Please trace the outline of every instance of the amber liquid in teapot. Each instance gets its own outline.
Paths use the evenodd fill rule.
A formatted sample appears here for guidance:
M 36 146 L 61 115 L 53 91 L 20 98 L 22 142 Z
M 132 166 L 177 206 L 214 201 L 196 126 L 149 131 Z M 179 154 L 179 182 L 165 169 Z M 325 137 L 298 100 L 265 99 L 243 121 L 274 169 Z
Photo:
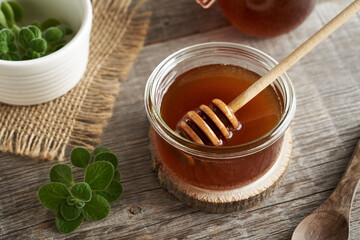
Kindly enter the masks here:
M 287 33 L 294 29 L 302 23 L 311 12 L 315 6 L 316 0 L 218 0 L 218 3 L 225 15 L 232 24 L 243 32 L 254 36 L 263 37 L 272 37 Z

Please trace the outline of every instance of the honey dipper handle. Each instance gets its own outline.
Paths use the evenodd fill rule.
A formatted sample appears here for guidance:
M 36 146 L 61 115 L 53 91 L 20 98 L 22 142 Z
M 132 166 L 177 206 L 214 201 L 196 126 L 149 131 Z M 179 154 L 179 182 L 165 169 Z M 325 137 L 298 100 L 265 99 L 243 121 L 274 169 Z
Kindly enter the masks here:
M 351 4 L 328 23 L 318 31 L 294 51 L 288 56 L 283 60 L 275 67 L 253 84 L 245 91 L 232 101 L 228 106 L 235 112 L 237 111 L 268 86 L 282 74 L 284 73 L 293 65 L 320 43 L 358 11 L 360 10 L 360 0 L 356 0 Z

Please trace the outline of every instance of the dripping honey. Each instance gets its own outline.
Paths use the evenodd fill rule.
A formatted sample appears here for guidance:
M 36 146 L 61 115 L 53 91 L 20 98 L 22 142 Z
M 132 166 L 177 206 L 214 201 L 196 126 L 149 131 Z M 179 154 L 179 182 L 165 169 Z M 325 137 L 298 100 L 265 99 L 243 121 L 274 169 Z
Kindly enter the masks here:
M 251 155 L 224 161 L 220 159 L 209 161 L 198 158 L 191 158 L 190 162 L 188 156 L 169 144 L 153 131 L 152 136 L 155 155 L 162 160 L 173 173 L 183 180 L 195 186 L 212 189 L 229 189 L 246 185 L 261 177 L 273 164 L 279 153 L 282 142 L 282 138 L 263 150 Z M 188 111 L 196 109 L 202 104 L 210 105 L 212 99 L 218 98 L 227 103 L 231 102 L 234 98 L 246 89 L 260 77 L 258 74 L 238 66 L 230 65 L 215 64 L 194 68 L 178 76 L 167 89 L 162 98 L 160 112 L 162 118 L 171 129 L 175 130 L 177 125 Z M 235 113 L 241 124 L 241 129 L 233 131 L 233 136 L 218 148 L 248 144 L 268 134 L 279 122 L 282 112 L 279 96 L 272 87 L 268 87 L 241 109 Z

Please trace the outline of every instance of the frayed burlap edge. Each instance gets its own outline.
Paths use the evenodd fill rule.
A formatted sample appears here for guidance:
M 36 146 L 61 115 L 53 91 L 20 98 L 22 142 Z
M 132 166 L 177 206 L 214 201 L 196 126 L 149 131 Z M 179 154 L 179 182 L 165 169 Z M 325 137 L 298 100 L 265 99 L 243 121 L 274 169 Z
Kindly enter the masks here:
M 112 115 L 112 110 L 116 96 L 119 90 L 119 80 L 124 80 L 130 71 L 131 67 L 144 43 L 149 23 L 150 12 L 141 13 L 137 13 L 138 8 L 146 1 L 140 1 L 132 10 L 126 20 L 125 31 L 122 29 L 116 29 L 120 32 L 121 40 L 112 49 L 111 45 L 107 51 L 113 52 L 105 61 L 98 71 L 93 80 L 92 85 L 88 91 L 87 96 L 77 117 L 73 132 L 70 141 L 70 145 L 75 146 L 84 146 L 92 150 L 93 144 L 101 143 L 100 135 L 106 125 L 108 120 Z M 128 5 L 132 1 L 125 1 L 122 3 Z M 99 95 L 102 100 L 98 102 Z M 118 12 L 116 14 L 122 14 Z M 105 39 L 105 42 L 109 40 Z
M 139 13 L 139 8 L 146 0 L 140 1 L 129 11 L 131 0 L 104 0 L 100 1 L 93 1 L 93 13 L 94 17 L 89 60 L 87 71 L 79 84 L 84 84 L 80 96 L 76 95 L 78 104 L 68 107 L 73 107 L 70 128 L 65 131 L 62 137 L 56 136 L 48 137 L 26 131 L 26 125 L 32 125 L 31 121 L 22 124 L 23 131 L 0 126 L 0 151 L 7 152 L 43 159 L 52 160 L 56 158 L 61 161 L 64 157 L 66 146 L 83 146 L 93 150 L 93 146 L 101 142 L 100 136 L 109 119 L 112 115 L 115 99 L 118 92 L 121 80 L 125 80 L 137 55 L 144 43 L 151 13 L 147 12 Z M 16 107 L 15 112 L 22 112 L 30 114 L 39 110 L 41 108 L 31 107 Z M 49 108 L 59 102 L 65 102 L 63 97 L 48 103 Z M 5 106 L 3 112 L 6 116 L 8 110 L 14 106 Z M 6 119 L 11 126 L 15 119 Z M 72 94 L 72 90 L 68 94 Z

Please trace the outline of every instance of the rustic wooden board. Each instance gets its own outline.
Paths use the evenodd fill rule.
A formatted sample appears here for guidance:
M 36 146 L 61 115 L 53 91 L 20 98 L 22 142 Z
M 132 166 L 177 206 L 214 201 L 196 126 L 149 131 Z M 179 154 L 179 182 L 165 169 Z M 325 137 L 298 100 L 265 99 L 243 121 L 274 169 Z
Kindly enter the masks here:
M 150 0 L 142 7 L 146 10 L 153 12 L 151 20 L 152 21 L 147 38 L 147 44 L 157 43 L 189 35 L 212 30 L 222 27 L 230 25 L 221 11 L 219 6 L 216 4 L 212 7 L 206 10 L 205 10 L 193 0 L 178 0 L 174 1 L 164 0 Z
M 187 33 L 192 35 L 178 39 L 175 30 L 167 30 L 163 37 L 155 40 L 156 35 L 151 29 L 149 43 L 175 38 L 172 40 L 146 46 L 139 56 L 127 81 L 123 84 L 112 118 L 103 135 L 103 144 L 112 149 L 120 158 L 119 168 L 123 177 L 124 195 L 121 200 L 113 204 L 110 217 L 100 222 L 85 222 L 75 233 L 68 235 L 59 234 L 55 227 L 53 213 L 45 209 L 38 201 L 36 195 L 38 188 L 48 181 L 48 172 L 52 163 L 0 153 L 0 239 L 162 239 L 166 238 L 181 239 L 290 239 L 292 232 L 303 217 L 310 213 L 328 197 L 344 171 L 360 134 L 360 15 L 354 17 L 345 25 L 288 72 L 295 86 L 298 101 L 296 116 L 292 125 L 294 143 L 290 167 L 282 185 L 276 190 L 274 194 L 259 205 L 249 210 L 225 214 L 209 214 L 187 207 L 159 186 L 156 174 L 152 172 L 148 133 L 149 127 L 143 104 L 143 91 L 147 78 L 156 65 L 169 54 L 181 48 L 192 44 L 210 41 L 229 41 L 250 45 L 268 53 L 276 59 L 280 60 L 351 1 L 334 0 L 332 1 L 320 1 L 315 11 L 302 26 L 290 34 L 272 39 L 259 39 L 247 36 L 231 27 L 223 27 L 216 30 L 197 34 L 191 31 Z M 351 240 L 358 240 L 360 235 L 360 192 L 355 197 L 351 218 Z M 161 26 L 156 17 L 157 11 L 171 15 L 165 11 L 176 8 L 177 1 L 158 1 L 168 5 L 168 10 L 161 9 L 162 5 L 150 0 L 149 5 L 157 6 L 153 24 Z M 186 15 L 177 10 L 179 15 L 177 19 L 195 17 Z M 176 28 L 186 28 L 190 25 L 184 26 L 175 24 Z

